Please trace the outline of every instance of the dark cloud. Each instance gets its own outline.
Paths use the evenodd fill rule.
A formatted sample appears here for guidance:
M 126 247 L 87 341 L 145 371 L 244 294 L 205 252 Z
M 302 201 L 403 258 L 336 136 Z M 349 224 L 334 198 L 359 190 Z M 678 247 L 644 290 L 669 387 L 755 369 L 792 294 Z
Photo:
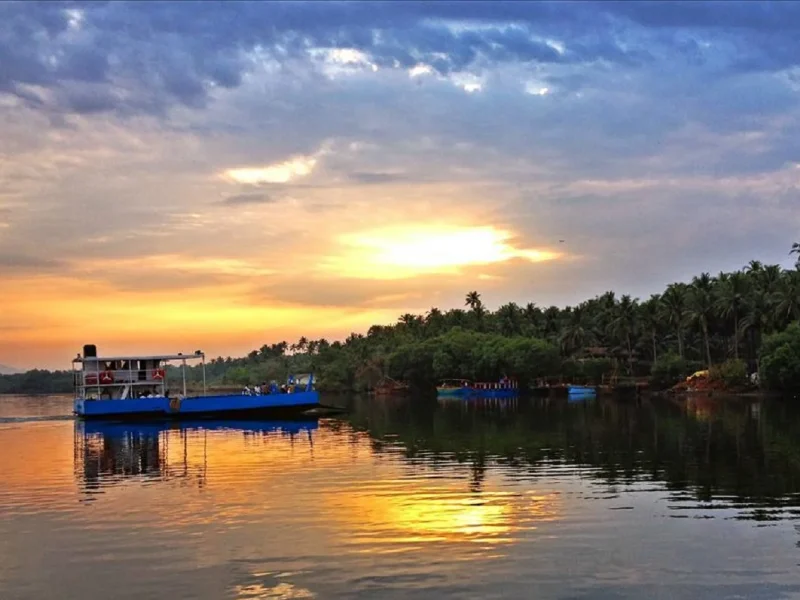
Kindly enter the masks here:
M 13 273 L 17 272 L 32 273 L 42 271 L 52 271 L 58 269 L 66 268 L 66 263 L 60 260 L 45 258 L 24 254 L 0 253 L 0 273 Z
M 443 75 L 505 63 L 526 63 L 557 68 L 582 65 L 591 70 L 604 63 L 631 69 L 654 63 L 660 68 L 678 62 L 686 68 L 727 68 L 750 71 L 782 69 L 800 62 L 800 9 L 795 3 L 650 3 L 476 2 L 386 3 L 378 10 L 366 3 L 336 2 L 240 3 L 206 2 L 193 5 L 190 11 L 183 3 L 49 3 L 4 3 L 0 9 L 0 91 L 13 94 L 31 106 L 42 107 L 42 98 L 32 93 L 26 86 L 60 89 L 68 81 L 107 86 L 105 92 L 95 91 L 90 97 L 60 93 L 50 111 L 84 114 L 111 110 L 124 114 L 145 112 L 162 116 L 173 103 L 198 108 L 207 107 L 213 88 L 238 88 L 254 63 L 243 54 L 258 47 L 277 60 L 307 60 L 309 48 L 353 48 L 366 53 L 374 63 L 384 68 L 411 67 L 422 61 Z
M 242 193 L 225 198 L 222 202 L 223 204 L 232 205 L 262 204 L 266 204 L 275 202 L 274 198 L 264 193 Z
M 397 173 L 375 172 L 353 172 L 348 175 L 348 178 L 352 181 L 363 184 L 382 184 L 387 183 L 407 181 L 411 180 L 407 175 Z

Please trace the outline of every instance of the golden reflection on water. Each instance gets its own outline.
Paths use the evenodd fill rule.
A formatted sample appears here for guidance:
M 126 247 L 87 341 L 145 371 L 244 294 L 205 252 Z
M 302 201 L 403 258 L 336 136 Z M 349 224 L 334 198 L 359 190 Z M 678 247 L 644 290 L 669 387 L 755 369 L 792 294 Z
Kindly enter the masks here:
M 316 426 L 295 431 L 179 430 L 161 429 L 147 435 L 138 435 L 135 428 L 121 434 L 85 433 L 82 424 L 75 424 L 76 468 L 82 492 L 113 493 L 116 501 L 146 507 L 154 526 L 187 526 L 200 524 L 231 528 L 247 523 L 263 522 L 275 514 L 295 515 L 311 509 L 324 514 L 316 526 L 349 552 L 400 553 L 433 543 L 471 543 L 487 550 L 517 541 L 522 530 L 535 531 L 536 524 L 556 520 L 562 510 L 560 497 L 556 492 L 499 490 L 502 478 L 493 476 L 483 482 L 478 492 L 470 484 L 469 465 L 453 466 L 462 472 L 447 478 L 436 476 L 424 462 L 411 471 L 398 452 L 380 453 L 369 444 L 369 437 Z M 148 496 L 155 492 L 143 486 L 114 489 L 130 478 L 161 480 L 177 486 L 195 486 L 201 493 L 183 495 L 179 513 L 170 502 L 147 502 Z
M 303 598 L 314 598 L 315 596 L 310 590 L 298 587 L 286 582 L 283 582 L 271 587 L 268 587 L 262 584 L 242 585 L 235 586 L 235 593 L 237 598 L 245 600 L 268 600 L 277 599 L 284 600 Z
M 559 508 L 558 495 L 553 493 L 531 496 L 508 492 L 488 490 L 477 494 L 469 493 L 452 485 L 445 487 L 434 487 L 416 483 L 379 490 L 336 495 L 332 500 L 339 510 L 339 519 L 346 522 L 351 533 L 348 543 L 365 547 L 356 551 L 374 552 L 376 544 L 381 545 L 380 552 L 394 552 L 412 549 L 415 544 L 437 542 L 468 542 L 486 545 L 496 545 L 514 542 L 521 526 L 532 531 L 529 520 L 550 521 L 557 519 Z

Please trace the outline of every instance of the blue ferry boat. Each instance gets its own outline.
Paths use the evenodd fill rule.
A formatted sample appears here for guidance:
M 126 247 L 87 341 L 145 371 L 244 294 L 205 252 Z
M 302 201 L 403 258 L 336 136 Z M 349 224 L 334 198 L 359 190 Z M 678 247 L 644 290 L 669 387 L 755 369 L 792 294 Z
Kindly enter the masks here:
M 299 414 L 320 406 L 319 394 L 313 387 L 313 373 L 303 377 L 290 377 L 285 385 L 272 384 L 262 389 L 246 388 L 241 394 L 206 394 L 205 357 L 201 350 L 191 354 L 98 357 L 95 345 L 85 345 L 83 355 L 79 355 L 72 361 L 75 393 L 73 412 L 81 418 L 122 419 L 143 419 L 252 418 L 258 416 L 282 414 Z M 189 395 L 186 386 L 186 365 L 190 360 L 201 361 L 203 377 L 202 394 Z M 167 366 L 175 361 L 180 363 L 181 382 L 168 381 L 168 374 L 175 380 L 174 370 L 168 370 Z M 173 387 L 180 387 L 180 393 L 174 392 Z

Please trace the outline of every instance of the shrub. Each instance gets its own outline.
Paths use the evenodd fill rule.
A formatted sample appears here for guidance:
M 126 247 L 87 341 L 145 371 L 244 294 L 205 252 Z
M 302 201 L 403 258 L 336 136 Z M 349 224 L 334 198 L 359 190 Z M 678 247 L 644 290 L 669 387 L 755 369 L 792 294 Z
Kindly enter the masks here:
M 713 365 L 709 371 L 709 379 L 722 382 L 727 387 L 740 387 L 748 384 L 748 380 L 746 363 L 739 359 L 730 359 L 718 365 Z
M 780 391 L 800 390 L 800 322 L 793 322 L 785 331 L 767 337 L 761 349 L 760 358 L 759 380 L 762 386 L 768 389 Z
M 695 372 L 702 369 L 702 363 L 695 361 L 690 361 L 677 355 L 677 354 L 670 352 L 659 357 L 652 367 L 650 379 L 650 385 L 655 389 L 665 389 L 673 386 Z

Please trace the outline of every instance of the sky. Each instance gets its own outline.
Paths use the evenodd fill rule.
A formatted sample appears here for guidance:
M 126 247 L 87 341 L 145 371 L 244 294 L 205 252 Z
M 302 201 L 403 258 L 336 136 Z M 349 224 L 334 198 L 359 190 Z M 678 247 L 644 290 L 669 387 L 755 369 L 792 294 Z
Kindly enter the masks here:
M 752 259 L 789 266 L 788 249 L 800 236 L 800 5 L 794 3 L 582 2 L 325 2 L 272 3 L 31 3 L 0 3 L 0 363 L 17 367 L 66 368 L 84 343 L 96 343 L 101 354 L 203 350 L 210 355 L 242 355 L 254 347 L 300 337 L 338 339 L 409 312 L 463 306 L 465 292 L 477 289 L 490 309 L 507 302 L 568 305 L 608 290 L 644 297 L 700 272 L 738 269 Z

